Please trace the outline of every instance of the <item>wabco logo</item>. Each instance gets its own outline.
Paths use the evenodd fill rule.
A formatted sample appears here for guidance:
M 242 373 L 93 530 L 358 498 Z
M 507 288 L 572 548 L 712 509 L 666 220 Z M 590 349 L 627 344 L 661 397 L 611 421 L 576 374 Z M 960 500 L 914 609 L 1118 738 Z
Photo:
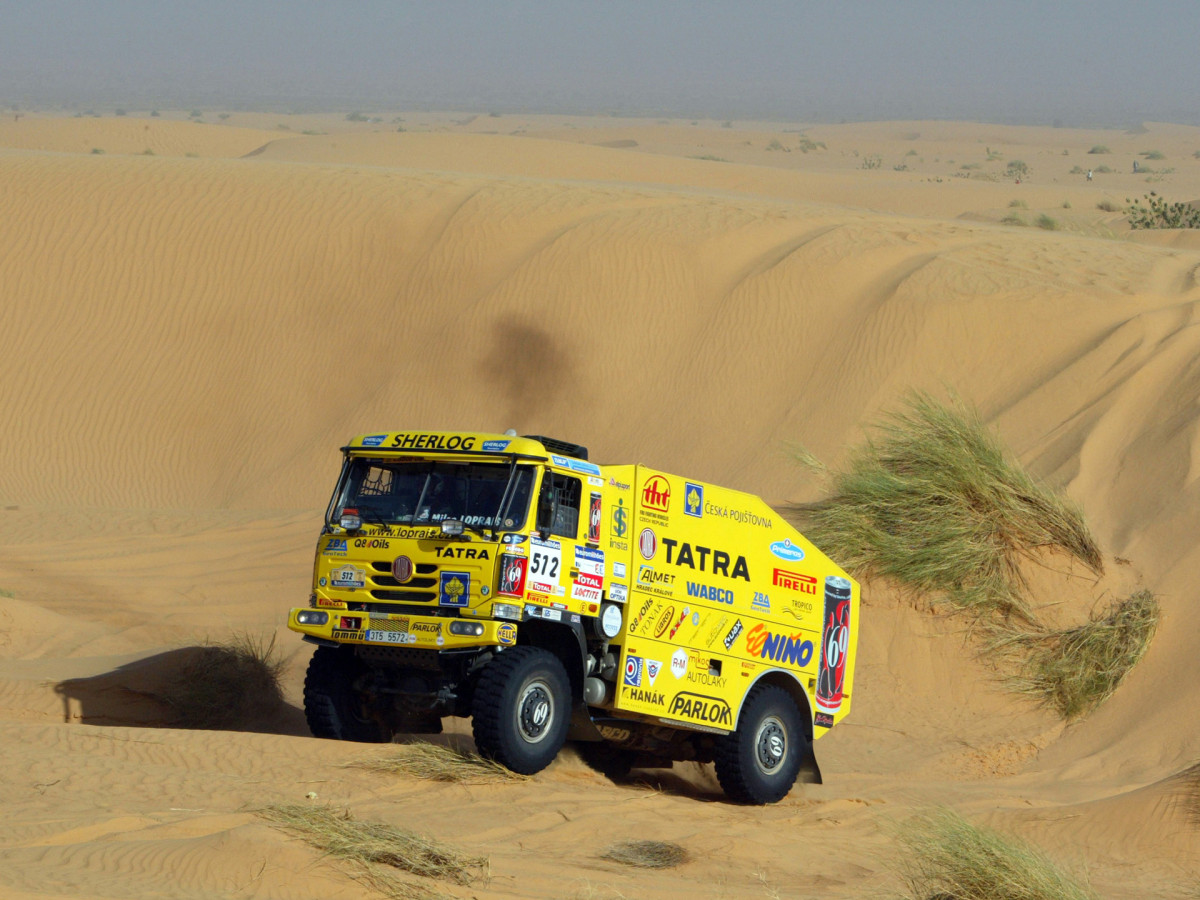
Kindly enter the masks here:
M 804 639 L 802 633 L 797 633 L 789 637 L 781 634 L 775 634 L 766 630 L 764 625 L 758 624 L 747 633 L 746 644 L 749 655 L 802 667 L 810 662 L 814 652 L 814 644 L 809 640 Z
M 655 475 L 647 481 L 644 487 L 642 495 L 642 504 L 647 508 L 664 512 L 668 512 L 670 497 L 670 485 L 664 477 Z
M 669 715 L 701 721 L 716 726 L 731 726 L 732 712 L 728 703 L 722 699 L 686 692 L 675 694 L 669 709 Z

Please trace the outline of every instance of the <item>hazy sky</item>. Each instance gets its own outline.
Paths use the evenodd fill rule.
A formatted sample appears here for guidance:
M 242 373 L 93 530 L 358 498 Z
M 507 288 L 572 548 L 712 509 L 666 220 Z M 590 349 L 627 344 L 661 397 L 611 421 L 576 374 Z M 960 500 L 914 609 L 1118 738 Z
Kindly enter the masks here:
M 892 2 L 820 2 L 607 0 L 603 2 L 470 0 L 418 3 L 341 0 L 311 2 L 84 0 L 0 0 L 0 100 L 2 104 L 150 107 L 379 109 L 445 108 L 475 111 L 610 112 L 724 118 L 762 117 L 832 121 L 869 118 L 963 118 L 1044 123 L 1126 125 L 1145 119 L 1200 123 L 1200 2 L 1183 2 L 1053 2 L 896 0 Z

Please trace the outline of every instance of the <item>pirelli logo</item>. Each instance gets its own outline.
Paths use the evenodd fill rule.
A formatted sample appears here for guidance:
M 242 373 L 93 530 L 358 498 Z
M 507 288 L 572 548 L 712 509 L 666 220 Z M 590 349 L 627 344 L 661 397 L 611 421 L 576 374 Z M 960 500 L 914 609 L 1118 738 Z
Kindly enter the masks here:
M 816 593 L 817 578 L 805 574 L 776 568 L 773 571 L 773 585 L 802 593 L 812 594 Z

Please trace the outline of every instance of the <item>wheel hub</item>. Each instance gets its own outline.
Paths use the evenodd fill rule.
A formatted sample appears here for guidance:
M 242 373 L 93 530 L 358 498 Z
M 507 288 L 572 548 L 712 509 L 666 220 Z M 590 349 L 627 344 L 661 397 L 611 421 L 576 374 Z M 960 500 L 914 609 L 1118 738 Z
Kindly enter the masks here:
M 764 720 L 759 729 L 755 745 L 755 760 L 758 767 L 764 774 L 773 774 L 783 762 L 787 755 L 788 750 L 787 733 L 779 719 L 773 716 Z
M 530 743 L 537 743 L 545 737 L 554 714 L 553 698 L 547 686 L 539 681 L 530 684 L 525 688 L 518 706 L 518 726 L 523 738 Z

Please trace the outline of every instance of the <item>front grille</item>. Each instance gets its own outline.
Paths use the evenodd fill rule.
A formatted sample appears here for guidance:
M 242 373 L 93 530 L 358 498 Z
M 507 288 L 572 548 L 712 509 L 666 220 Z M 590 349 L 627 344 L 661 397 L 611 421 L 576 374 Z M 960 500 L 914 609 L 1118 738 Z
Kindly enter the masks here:
M 436 591 L 429 592 L 409 590 L 371 590 L 370 594 L 374 599 L 396 602 L 435 602 L 438 596 Z

